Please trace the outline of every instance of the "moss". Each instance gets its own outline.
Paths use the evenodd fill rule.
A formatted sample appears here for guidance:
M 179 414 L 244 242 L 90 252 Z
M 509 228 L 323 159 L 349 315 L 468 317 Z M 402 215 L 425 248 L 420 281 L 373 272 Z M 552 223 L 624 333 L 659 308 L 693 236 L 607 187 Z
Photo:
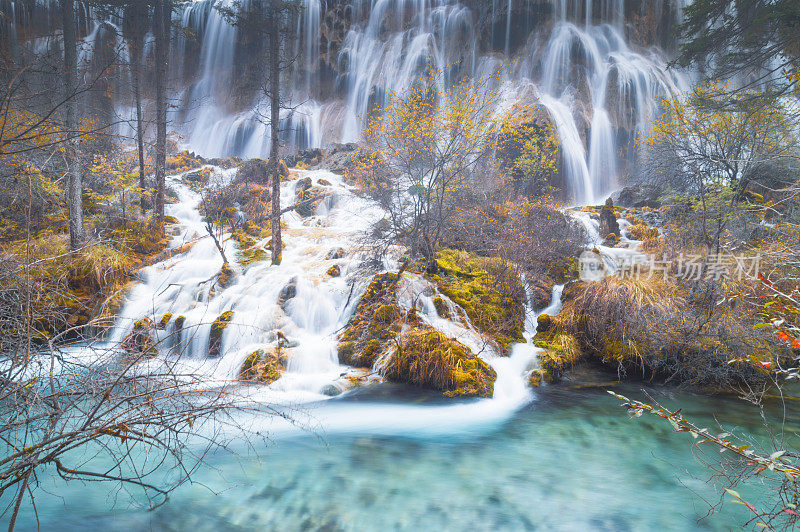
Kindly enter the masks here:
M 341 275 L 341 271 L 339 265 L 334 265 L 327 270 L 327 274 L 331 277 L 338 277 Z
M 233 311 L 226 311 L 216 318 L 212 324 L 209 337 L 209 341 L 208 358 L 215 358 L 219 356 L 220 352 L 222 337 L 225 330 L 231 322 L 233 315 Z
M 396 294 L 397 274 L 385 273 L 374 277 L 365 291 L 353 315 L 344 331 L 339 335 L 338 354 L 341 363 L 353 366 L 371 368 L 378 357 L 401 331 L 403 314 L 397 305 Z
M 564 256 L 550 261 L 543 264 L 543 268 L 548 274 L 553 281 L 557 284 L 564 284 L 579 277 L 579 262 L 576 257 L 568 256 Z
M 217 278 L 217 283 L 220 287 L 224 288 L 230 285 L 234 275 L 233 270 L 227 262 L 222 265 Z
M 159 321 L 158 326 L 159 329 L 162 330 L 166 329 L 166 327 L 171 320 L 173 315 L 171 314 L 173 313 L 165 313 Z
M 264 384 L 271 384 L 280 378 L 286 369 L 286 356 L 281 348 L 277 348 L 270 350 L 258 350 L 248 355 L 242 365 L 239 374 L 242 380 Z
M 182 315 L 176 318 L 175 323 L 176 331 L 180 331 L 183 327 L 186 319 L 186 317 Z
M 659 237 L 659 232 L 657 228 L 648 227 L 645 223 L 641 222 L 631 226 L 628 228 L 628 232 L 631 238 L 636 240 L 645 241 L 655 239 Z
M 441 292 L 465 311 L 475 327 L 496 341 L 503 352 L 507 352 L 511 344 L 523 341 L 524 319 L 524 291 L 516 271 L 499 258 L 487 258 L 455 250 L 443 250 L 437 254 L 437 263 L 441 273 L 431 276 L 431 280 L 437 284 Z
M 540 314 L 537 318 L 537 333 L 546 332 L 552 325 L 552 319 L 550 315 L 546 314 Z
M 391 381 L 411 384 L 443 392 L 447 397 L 492 397 L 496 372 L 482 360 L 473 354 L 468 347 L 453 339 L 447 337 L 435 330 L 427 327 L 416 327 L 403 336 L 401 345 L 397 347 L 386 365 L 385 377 Z
M 544 374 L 541 370 L 535 370 L 530 373 L 529 379 L 529 383 L 531 387 L 539 387 L 542 382 Z

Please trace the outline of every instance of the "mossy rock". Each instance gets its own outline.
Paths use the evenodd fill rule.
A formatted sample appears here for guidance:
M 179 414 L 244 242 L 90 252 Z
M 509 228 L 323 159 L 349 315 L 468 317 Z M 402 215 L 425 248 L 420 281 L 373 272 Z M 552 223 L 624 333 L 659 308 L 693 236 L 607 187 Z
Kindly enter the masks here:
M 250 382 L 257 382 L 263 384 L 271 384 L 280 378 L 286 369 L 287 361 L 284 350 L 280 348 L 275 348 L 268 350 L 258 350 L 248 355 L 242 365 L 239 374 L 241 379 Z
M 159 321 L 158 325 L 158 329 L 161 330 L 165 330 L 168 324 L 171 321 L 173 314 L 168 312 L 169 313 L 165 313 Z
M 503 353 L 507 353 L 510 345 L 524 341 L 523 333 L 525 311 L 524 307 L 525 293 L 516 271 L 507 263 L 498 258 L 487 258 L 455 250 L 443 250 L 437 254 L 437 262 L 440 272 L 429 277 L 433 282 L 437 284 L 441 292 L 463 309 L 476 328 L 494 340 L 498 345 Z
M 449 397 L 492 397 L 496 372 L 485 362 L 471 352 L 469 348 L 433 329 L 424 326 L 415 328 L 403 336 L 401 344 L 397 347 L 386 364 L 385 376 L 389 381 L 411 384 L 438 391 Z
M 234 272 L 227 262 L 222 265 L 222 266 L 218 275 L 217 280 L 217 284 L 222 288 L 226 288 L 231 284 L 234 277 Z
M 397 274 L 387 273 L 374 276 L 363 295 L 355 311 L 344 331 L 339 335 L 338 356 L 341 363 L 357 367 L 371 368 L 378 356 L 386 350 L 389 344 L 402 330 L 404 316 L 397 304 L 396 294 Z
M 220 352 L 223 333 L 230 323 L 233 316 L 233 311 L 226 311 L 216 318 L 212 324 L 209 339 L 208 358 L 215 358 L 219 356 Z
M 148 318 L 144 318 L 135 322 L 132 331 L 121 341 L 121 346 L 128 358 L 138 359 L 143 357 L 148 358 L 152 358 L 158 354 L 157 343 L 153 333 L 156 327 L 152 320 Z
M 440 317 L 448 319 L 451 315 L 450 310 L 443 298 L 437 296 L 433 299 L 433 303 L 435 308 L 437 312 Z
M 550 315 L 546 314 L 540 314 L 537 318 L 537 333 L 542 333 L 548 331 L 552 325 L 552 319 Z
M 331 277 L 338 277 L 341 275 L 341 271 L 339 265 L 332 265 L 327 271 L 327 275 Z

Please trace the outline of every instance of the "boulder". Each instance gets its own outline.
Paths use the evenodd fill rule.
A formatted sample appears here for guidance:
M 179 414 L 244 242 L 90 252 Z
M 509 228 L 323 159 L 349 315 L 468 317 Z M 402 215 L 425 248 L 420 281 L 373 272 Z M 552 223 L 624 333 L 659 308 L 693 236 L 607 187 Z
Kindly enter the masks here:
M 297 278 L 292 278 L 288 284 L 281 289 L 279 296 L 278 303 L 285 311 L 285 306 L 288 301 L 296 297 L 297 291 Z
M 626 186 L 612 195 L 612 199 L 615 204 L 620 206 L 632 208 L 640 208 L 644 207 L 657 208 L 661 206 L 659 199 L 663 192 L 660 188 L 652 185 L 643 185 Z
M 613 202 L 610 197 L 600 211 L 600 224 L 599 229 L 600 235 L 611 241 L 610 235 L 615 235 L 618 240 L 621 232 L 615 211 Z
M 234 180 L 234 182 L 238 184 L 243 183 L 252 183 L 263 184 L 265 185 L 269 183 L 269 166 L 266 160 L 260 159 L 250 159 L 241 164 L 238 168 Z

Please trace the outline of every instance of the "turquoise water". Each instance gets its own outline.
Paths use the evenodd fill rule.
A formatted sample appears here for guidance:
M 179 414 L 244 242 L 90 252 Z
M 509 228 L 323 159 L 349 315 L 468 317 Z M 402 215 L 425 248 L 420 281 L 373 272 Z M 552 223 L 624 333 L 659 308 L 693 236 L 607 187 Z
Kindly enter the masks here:
M 748 519 L 743 506 L 728 503 L 720 514 L 698 521 L 709 510 L 702 498 L 717 501 L 721 495 L 706 480 L 708 474 L 693 456 L 688 436 L 672 433 L 669 425 L 654 419 L 630 419 L 616 401 L 601 389 L 544 388 L 528 406 L 494 422 L 461 420 L 448 424 L 449 411 L 429 397 L 387 386 L 329 403 L 309 413 L 325 421 L 325 433 L 286 433 L 276 436 L 271 445 L 249 450 L 242 444 L 239 456 L 219 452 L 208 458 L 192 484 L 179 489 L 166 505 L 150 513 L 131 505 L 128 496 L 104 484 L 63 483 L 44 478 L 42 486 L 54 494 L 39 493 L 36 506 L 42 530 L 74 530 L 92 528 L 103 530 L 466 530 L 731 530 Z M 711 427 L 715 417 L 726 426 L 759 433 L 761 425 L 756 410 L 742 402 L 655 390 L 658 399 Z M 27 505 L 20 520 L 21 530 L 35 528 L 33 510 Z M 796 436 L 798 417 L 789 413 L 786 431 Z M 636 397 L 644 397 L 637 387 L 622 387 L 617 390 Z

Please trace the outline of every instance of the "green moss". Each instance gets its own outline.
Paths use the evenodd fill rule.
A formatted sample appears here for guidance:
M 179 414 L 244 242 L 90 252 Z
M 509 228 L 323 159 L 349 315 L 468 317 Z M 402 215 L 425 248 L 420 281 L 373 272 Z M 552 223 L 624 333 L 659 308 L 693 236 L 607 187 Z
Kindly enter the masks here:
M 524 291 L 516 271 L 507 263 L 498 258 L 486 258 L 460 251 L 447 249 L 437 253 L 437 260 L 440 273 L 430 277 L 439 287 L 440 291 L 465 311 L 475 327 L 496 341 L 500 348 L 506 353 L 511 344 L 524 341 L 522 333 L 524 329 Z
M 269 256 L 268 248 L 269 240 L 272 234 L 270 224 L 266 224 L 262 226 L 252 222 L 248 222 L 234 230 L 231 236 L 237 243 L 238 251 L 237 262 L 243 266 L 247 266 L 256 262 L 267 260 Z
M 386 273 L 374 277 L 368 286 L 346 328 L 339 336 L 338 354 L 340 362 L 351 366 L 371 368 L 377 358 L 385 349 L 389 343 L 402 329 L 403 314 L 396 303 L 396 274 Z
M 482 360 L 471 352 L 469 348 L 433 329 L 424 326 L 415 328 L 403 336 L 402 343 L 395 350 L 387 364 L 385 374 L 386 378 L 392 381 L 412 384 L 442 392 L 449 397 L 492 397 L 496 372 Z
M 217 358 L 220 354 L 221 342 L 223 334 L 229 324 L 233 316 L 233 311 L 226 311 L 216 318 L 212 324 L 209 339 L 208 358 Z

